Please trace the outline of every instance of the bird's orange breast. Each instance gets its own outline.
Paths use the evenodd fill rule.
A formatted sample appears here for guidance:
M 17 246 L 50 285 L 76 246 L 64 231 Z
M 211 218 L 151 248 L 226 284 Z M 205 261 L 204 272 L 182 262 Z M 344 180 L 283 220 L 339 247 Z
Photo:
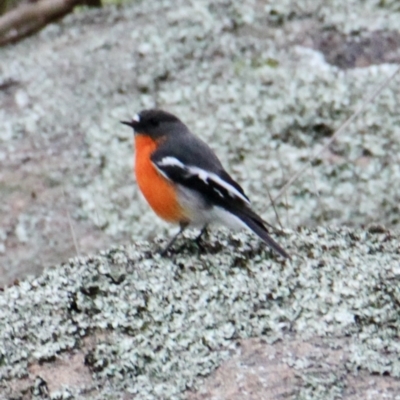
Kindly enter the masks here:
M 156 150 L 158 142 L 145 135 L 135 134 L 135 175 L 140 189 L 150 206 L 159 217 L 169 222 L 176 223 L 182 222 L 186 219 L 184 213 L 179 203 L 176 193 L 176 189 L 174 185 L 160 174 L 152 163 L 150 158 L 152 153 Z

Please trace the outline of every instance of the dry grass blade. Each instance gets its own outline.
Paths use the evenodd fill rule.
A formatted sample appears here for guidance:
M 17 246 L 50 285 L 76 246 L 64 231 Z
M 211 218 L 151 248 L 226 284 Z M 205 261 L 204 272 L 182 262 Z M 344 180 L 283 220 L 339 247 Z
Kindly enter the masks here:
M 274 214 L 275 212 L 276 219 L 279 225 L 281 230 L 283 230 L 283 226 L 279 217 L 279 215 L 275 206 L 275 204 L 270 191 L 267 186 L 267 191 L 269 199 L 274 209 Z
M 311 166 L 313 161 L 320 156 L 345 129 L 365 110 L 366 106 L 372 102 L 388 85 L 392 81 L 396 75 L 400 70 L 400 65 L 387 79 L 373 91 L 371 95 L 367 96 L 362 102 L 355 112 L 337 129 L 331 137 L 320 150 L 316 151 L 311 157 L 309 161 L 296 173 L 291 177 L 274 198 L 268 208 L 279 199 L 298 178 Z

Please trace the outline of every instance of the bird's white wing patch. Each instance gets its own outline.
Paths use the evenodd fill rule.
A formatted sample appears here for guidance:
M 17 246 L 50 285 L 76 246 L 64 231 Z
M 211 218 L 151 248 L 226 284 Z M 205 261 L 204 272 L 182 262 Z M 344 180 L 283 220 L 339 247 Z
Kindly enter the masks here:
M 231 197 L 237 197 L 249 204 L 250 203 L 247 198 L 240 193 L 237 189 L 214 173 L 206 171 L 197 167 L 191 166 L 187 167 L 189 172 L 193 175 L 196 175 L 203 181 L 207 184 L 209 179 L 214 182 L 214 183 L 227 190 Z
M 168 175 L 162 168 L 163 167 L 177 167 L 183 170 L 184 170 L 184 164 L 182 163 L 177 159 L 173 157 L 165 157 L 160 160 L 161 161 L 153 162 L 153 164 L 159 173 L 165 178 L 171 181 L 170 177 Z
M 184 169 L 185 167 L 185 165 L 180 161 L 174 157 L 172 157 L 168 156 L 163 158 L 159 161 L 157 161 L 156 166 L 163 167 L 169 167 L 167 166 L 178 167 Z
M 228 193 L 230 197 L 235 198 L 235 197 L 240 199 L 246 203 L 250 204 L 249 200 L 233 186 L 229 183 L 224 180 L 216 174 L 205 170 L 195 166 L 188 166 L 184 164 L 179 160 L 175 157 L 167 156 L 156 162 L 154 164 L 159 172 L 168 179 L 170 179 L 166 173 L 163 169 L 163 167 L 173 167 L 178 168 L 182 171 L 182 175 L 187 177 L 191 177 L 196 176 L 202 181 L 209 186 L 211 180 L 217 187 L 217 188 L 213 187 L 213 190 L 221 197 L 223 197 L 223 190 L 218 190 L 218 187 L 223 188 Z

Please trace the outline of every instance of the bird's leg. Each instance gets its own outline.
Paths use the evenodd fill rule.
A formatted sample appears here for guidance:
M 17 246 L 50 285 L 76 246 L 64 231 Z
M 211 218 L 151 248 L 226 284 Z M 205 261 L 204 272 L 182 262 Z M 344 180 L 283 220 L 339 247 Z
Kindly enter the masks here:
M 183 223 L 180 223 L 180 229 L 171 239 L 166 246 L 160 253 L 161 256 L 164 256 L 168 250 L 174 243 L 178 237 L 182 234 L 187 227 L 188 227 L 189 223 L 185 222 L 181 222 Z
M 208 234 L 207 225 L 208 224 L 204 225 L 199 234 L 194 240 L 198 246 L 201 250 L 205 250 L 204 249 L 201 243 L 202 242 L 202 238 L 205 234 L 206 237 Z

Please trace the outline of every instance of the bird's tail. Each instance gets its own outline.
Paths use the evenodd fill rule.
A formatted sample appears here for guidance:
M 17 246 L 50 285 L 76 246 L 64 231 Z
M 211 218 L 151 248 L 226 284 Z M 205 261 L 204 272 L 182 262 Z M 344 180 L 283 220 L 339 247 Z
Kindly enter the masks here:
M 272 249 L 281 256 L 285 258 L 290 258 L 289 254 L 276 242 L 271 238 L 267 229 L 260 218 L 254 213 L 254 217 L 253 215 L 246 215 L 249 213 L 235 213 L 243 222 L 249 228 L 256 234 Z M 254 212 L 249 212 L 252 214 Z

